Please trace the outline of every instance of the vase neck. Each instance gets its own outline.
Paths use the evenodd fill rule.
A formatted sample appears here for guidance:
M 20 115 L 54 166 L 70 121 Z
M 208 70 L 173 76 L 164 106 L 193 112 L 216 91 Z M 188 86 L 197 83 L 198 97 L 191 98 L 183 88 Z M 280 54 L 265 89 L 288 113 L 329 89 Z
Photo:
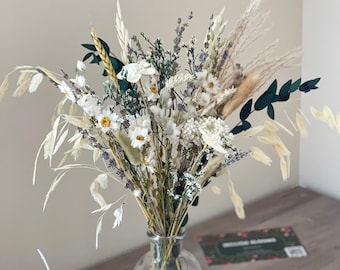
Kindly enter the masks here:
M 182 244 L 184 236 L 184 231 L 179 234 L 175 236 L 163 237 L 164 236 L 155 235 L 149 232 L 148 231 L 148 235 L 150 242 L 150 250 L 152 254 L 153 261 L 155 268 L 153 269 L 164 269 L 160 266 L 167 260 L 167 265 L 165 269 L 181 269 L 176 265 L 178 264 L 177 260 L 182 250 Z

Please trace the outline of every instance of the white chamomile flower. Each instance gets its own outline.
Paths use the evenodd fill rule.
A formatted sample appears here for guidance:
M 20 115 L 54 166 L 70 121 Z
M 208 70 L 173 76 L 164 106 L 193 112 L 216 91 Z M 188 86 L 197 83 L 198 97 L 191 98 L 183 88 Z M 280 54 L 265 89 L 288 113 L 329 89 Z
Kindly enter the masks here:
M 115 220 L 113 224 L 113 228 L 115 228 L 120 225 L 120 223 L 122 222 L 123 210 L 122 204 L 119 208 L 115 209 L 115 212 L 114 210 L 113 214 L 115 218 Z
M 139 148 L 139 149 L 149 140 L 148 129 L 143 127 L 135 126 L 136 127 L 131 127 L 129 130 L 129 137 L 131 141 L 131 146 L 135 148 Z
M 142 170 L 147 170 L 151 173 L 154 173 L 155 169 L 154 166 L 156 162 L 154 158 L 155 154 L 153 151 L 150 151 L 149 154 L 145 155 L 144 154 L 142 165 Z
M 110 130 L 119 130 L 121 122 L 118 115 L 110 110 L 109 108 L 106 108 L 102 113 L 96 116 L 97 121 L 97 127 L 101 128 L 103 132 L 107 132 Z
M 83 72 L 84 70 L 85 72 L 86 66 L 83 61 L 78 60 L 77 62 L 76 69 L 77 67 L 77 71 Z
M 149 84 L 151 85 L 146 85 L 146 87 L 144 87 L 145 95 L 147 96 L 147 100 L 150 101 L 156 101 L 160 96 L 158 92 L 158 88 L 157 88 L 156 84 Z
M 153 75 L 156 73 L 156 69 L 151 64 L 144 60 L 143 60 L 138 63 L 131 63 L 124 66 L 121 71 L 117 74 L 117 78 L 120 79 L 125 79 L 130 82 L 132 83 L 136 83 L 140 79 L 142 75 Z
M 214 93 L 218 93 L 220 89 L 219 82 L 217 78 L 215 77 L 210 73 L 209 73 L 206 78 L 207 79 L 203 79 L 202 84 L 202 85 L 207 92 Z
M 74 103 L 76 102 L 76 99 L 74 93 L 73 93 L 71 88 L 69 87 L 65 81 L 63 81 L 58 85 L 58 89 L 59 88 L 61 93 L 64 93 L 67 99 Z

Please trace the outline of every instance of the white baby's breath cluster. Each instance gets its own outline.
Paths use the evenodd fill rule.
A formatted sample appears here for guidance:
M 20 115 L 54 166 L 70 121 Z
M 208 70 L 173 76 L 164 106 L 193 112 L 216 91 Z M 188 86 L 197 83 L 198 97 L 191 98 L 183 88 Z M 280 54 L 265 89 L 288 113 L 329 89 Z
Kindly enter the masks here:
M 54 170 L 58 173 L 46 197 L 45 206 L 49 196 L 68 170 L 76 168 L 94 169 L 100 172 L 90 187 L 91 194 L 100 207 L 93 213 L 101 213 L 96 231 L 97 237 L 101 229 L 104 214 L 114 207 L 113 214 L 115 218 L 113 227 L 117 227 L 122 221 L 123 207 L 127 194 L 110 203 L 99 193 L 108 186 L 108 178 L 112 178 L 131 192 L 145 217 L 150 231 L 161 236 L 175 236 L 185 224 L 190 206 L 197 204 L 199 194 L 210 182 L 214 176 L 228 172 L 228 166 L 249 155 L 255 159 L 269 165 L 272 160 L 258 148 L 240 150 L 234 143 L 235 131 L 230 125 L 247 130 L 251 125 L 246 119 L 252 111 L 245 108 L 242 113 L 242 125 L 230 122 L 228 116 L 236 110 L 264 84 L 268 78 L 294 56 L 295 52 L 276 59 L 268 59 L 268 53 L 256 55 L 247 63 L 239 64 L 239 55 L 257 35 L 266 16 L 257 16 L 261 0 L 251 0 L 249 7 L 229 35 L 225 34 L 226 22 L 223 18 L 224 10 L 212 19 L 202 46 L 197 45 L 198 41 L 193 37 L 187 44 L 183 40 L 183 34 L 189 24 L 179 19 L 172 51 L 165 49 L 161 38 L 151 42 L 143 33 L 141 42 L 135 35 L 130 38 L 123 22 L 121 10 L 118 2 L 116 25 L 121 52 L 121 59 L 116 58 L 104 41 L 98 37 L 92 27 L 91 34 L 94 44 L 83 45 L 91 51 L 82 60 L 77 62 L 74 78 L 67 74 L 57 74 L 42 67 L 21 66 L 14 70 L 20 72 L 17 88 L 13 95 L 19 96 L 26 91 L 35 92 L 45 75 L 64 95 L 53 118 L 53 126 L 43 142 L 39 151 L 44 151 L 44 157 L 52 163 L 52 159 L 66 140 L 72 145 Z M 265 128 L 249 129 L 248 137 L 264 130 L 266 134 L 261 137 L 264 143 L 273 145 L 280 159 L 284 177 L 288 176 L 290 154 L 268 121 Z M 85 61 L 93 56 L 92 63 L 103 64 L 105 78 L 102 91 L 95 90 L 87 83 Z M 237 194 L 230 178 L 229 181 L 230 196 L 240 218 L 244 218 L 242 199 Z M 82 149 L 92 150 L 94 165 L 68 162 L 70 157 L 77 160 Z M 8 86 L 8 75 L 0 87 L 1 98 Z M 180 68 L 178 61 L 183 56 L 187 58 L 188 67 Z M 142 41 L 147 43 L 148 52 L 143 50 Z M 65 113 L 65 104 L 70 104 L 69 112 Z M 75 107 L 81 107 L 77 115 Z M 35 166 L 33 179 L 37 175 Z M 191 13 L 188 20 L 192 19 Z

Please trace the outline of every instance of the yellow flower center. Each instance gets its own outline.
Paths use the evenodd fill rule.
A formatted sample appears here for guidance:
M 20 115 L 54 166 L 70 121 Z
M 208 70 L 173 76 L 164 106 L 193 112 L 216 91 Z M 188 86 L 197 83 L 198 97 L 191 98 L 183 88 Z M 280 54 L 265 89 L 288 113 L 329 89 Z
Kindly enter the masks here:
M 151 86 L 150 89 L 151 92 L 155 94 L 158 92 L 157 89 L 157 87 L 155 86 Z
M 110 118 L 106 116 L 105 116 L 101 119 L 100 123 L 102 127 L 109 127 L 111 122 Z
M 208 85 L 209 88 L 213 88 L 214 86 L 214 82 L 209 82 Z
M 141 141 L 145 139 L 144 136 L 141 135 L 137 135 L 136 137 L 136 141 L 137 140 Z

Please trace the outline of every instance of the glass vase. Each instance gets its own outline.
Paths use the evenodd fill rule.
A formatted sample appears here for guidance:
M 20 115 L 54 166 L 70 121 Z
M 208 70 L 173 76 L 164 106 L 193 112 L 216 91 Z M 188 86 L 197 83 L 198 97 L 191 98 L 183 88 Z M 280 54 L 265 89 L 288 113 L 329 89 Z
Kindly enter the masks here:
M 134 270 L 201 270 L 200 264 L 193 254 L 186 250 L 182 248 L 182 244 L 185 233 L 184 229 L 177 236 L 167 237 L 163 237 L 155 235 L 150 232 L 147 233 L 148 237 L 150 241 L 150 250 L 140 258 L 136 265 L 135 264 Z

